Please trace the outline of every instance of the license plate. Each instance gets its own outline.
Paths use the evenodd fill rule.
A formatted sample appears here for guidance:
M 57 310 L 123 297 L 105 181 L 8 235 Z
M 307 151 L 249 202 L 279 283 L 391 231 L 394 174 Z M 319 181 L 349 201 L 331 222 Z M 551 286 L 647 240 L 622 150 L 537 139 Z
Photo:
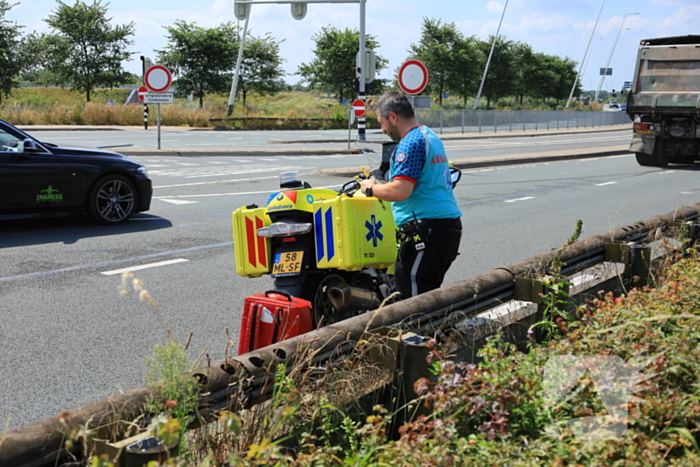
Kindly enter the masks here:
M 303 255 L 304 251 L 294 251 L 288 252 L 276 253 L 274 257 L 271 277 L 275 277 L 293 276 L 301 274 Z

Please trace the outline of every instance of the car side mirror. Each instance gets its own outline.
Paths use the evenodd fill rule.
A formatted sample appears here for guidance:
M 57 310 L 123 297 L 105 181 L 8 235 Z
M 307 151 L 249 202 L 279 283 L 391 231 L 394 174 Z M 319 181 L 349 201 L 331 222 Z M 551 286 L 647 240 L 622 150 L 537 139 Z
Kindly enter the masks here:
M 41 150 L 35 141 L 31 139 L 28 138 L 23 140 L 23 148 L 24 152 L 41 152 Z

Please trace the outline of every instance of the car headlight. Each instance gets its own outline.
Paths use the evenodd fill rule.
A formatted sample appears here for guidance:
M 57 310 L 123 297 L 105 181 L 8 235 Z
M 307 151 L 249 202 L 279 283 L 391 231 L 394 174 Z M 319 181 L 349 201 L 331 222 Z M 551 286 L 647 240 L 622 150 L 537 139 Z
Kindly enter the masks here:
M 148 173 L 146 168 L 144 167 L 140 167 L 136 169 L 136 172 L 141 174 L 145 177 L 148 177 Z

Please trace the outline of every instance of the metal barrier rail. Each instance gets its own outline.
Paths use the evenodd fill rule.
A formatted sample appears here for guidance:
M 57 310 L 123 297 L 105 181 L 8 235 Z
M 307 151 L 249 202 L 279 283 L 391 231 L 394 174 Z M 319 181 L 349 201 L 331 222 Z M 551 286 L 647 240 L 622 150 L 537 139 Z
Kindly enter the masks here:
M 556 254 L 555 250 L 503 267 L 385 307 L 246 354 L 217 362 L 182 377 L 198 379 L 201 388 L 198 414 L 206 418 L 225 408 L 247 408 L 269 399 L 272 393 L 272 380 L 275 368 L 281 364 L 290 370 L 300 363 L 309 367 L 333 362 L 350 354 L 366 330 L 393 326 L 425 335 L 448 324 L 462 322 L 515 298 L 515 278 L 544 274 Z M 61 417 L 54 417 L 27 425 L 0 435 L 0 466 L 33 467 L 60 465 L 60 460 L 71 455 L 80 456 L 80 446 L 75 446 L 71 453 L 63 448 L 66 433 L 78 425 L 93 429 L 125 421 L 129 422 L 143 416 L 142 406 L 152 392 L 150 386 L 143 386 L 67 413 Z M 567 264 L 561 273 L 570 275 L 604 262 L 610 246 L 620 246 L 621 242 L 649 243 L 662 230 L 675 222 L 687 222 L 697 219 L 700 208 L 697 204 L 579 241 L 568 247 L 560 257 Z M 700 236 L 700 225 L 694 222 L 688 229 L 693 240 Z M 634 256 L 634 245 L 624 245 L 629 250 L 628 259 Z M 299 362 L 304 355 L 314 355 L 307 361 Z
M 415 109 L 416 117 L 419 122 L 428 126 L 441 133 L 506 132 L 549 130 L 554 129 L 587 128 L 627 124 L 632 122 L 625 112 L 617 111 L 544 111 L 508 110 Z

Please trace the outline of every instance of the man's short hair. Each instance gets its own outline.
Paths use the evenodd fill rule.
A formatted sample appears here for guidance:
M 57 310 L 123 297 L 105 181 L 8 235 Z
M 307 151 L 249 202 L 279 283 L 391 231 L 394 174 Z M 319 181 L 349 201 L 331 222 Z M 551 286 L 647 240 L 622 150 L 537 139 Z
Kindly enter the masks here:
M 377 103 L 377 114 L 384 118 L 388 118 L 390 112 L 393 112 L 400 117 L 406 119 L 415 118 L 413 107 L 407 97 L 399 91 L 389 91 L 380 97 Z

